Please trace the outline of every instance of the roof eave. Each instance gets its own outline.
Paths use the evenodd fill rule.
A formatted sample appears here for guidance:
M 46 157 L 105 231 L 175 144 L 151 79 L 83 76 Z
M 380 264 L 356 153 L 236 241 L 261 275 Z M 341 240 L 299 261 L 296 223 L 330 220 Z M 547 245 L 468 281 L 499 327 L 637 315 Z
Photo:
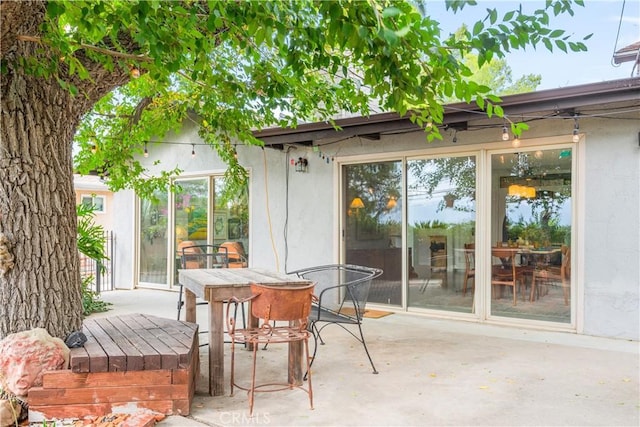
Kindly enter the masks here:
M 553 110 L 562 111 L 574 110 L 584 106 L 637 99 L 640 95 L 640 77 L 629 78 L 539 91 L 521 94 L 504 96 L 500 104 L 506 115 L 514 116 L 539 111 Z M 401 117 L 398 113 L 382 113 L 365 117 L 353 117 L 335 120 L 335 124 L 342 130 L 336 130 L 329 121 L 302 124 L 295 128 L 271 128 L 255 132 L 254 136 L 269 146 L 288 144 L 301 144 L 310 145 L 317 140 L 334 137 L 349 138 L 347 137 L 373 135 L 391 129 L 395 131 L 421 129 L 409 120 L 408 116 Z M 443 125 L 448 125 L 478 118 L 478 112 L 483 111 L 475 105 L 462 102 L 445 105 Z

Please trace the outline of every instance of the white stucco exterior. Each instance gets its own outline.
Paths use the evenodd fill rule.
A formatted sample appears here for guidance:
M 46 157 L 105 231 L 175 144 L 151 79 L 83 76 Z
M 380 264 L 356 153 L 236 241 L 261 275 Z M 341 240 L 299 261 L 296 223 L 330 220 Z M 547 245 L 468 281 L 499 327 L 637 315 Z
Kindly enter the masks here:
M 491 129 L 458 133 L 456 145 L 451 142 L 451 134 L 443 131 L 444 141 L 427 143 L 422 131 L 381 136 L 379 141 L 356 137 L 334 143 L 329 139 L 317 142 L 320 146 L 320 152 L 301 146 L 287 146 L 283 149 L 238 146 L 239 162 L 250 171 L 250 238 L 249 242 L 250 266 L 289 271 L 311 265 L 340 262 L 340 163 L 376 159 L 399 159 L 405 156 L 434 153 L 471 152 L 481 159 L 486 157 L 486 150 L 510 145 L 500 140 L 499 129 Z M 640 333 L 640 115 L 637 104 L 632 116 L 638 119 L 580 117 L 580 142 L 574 144 L 577 161 L 574 234 L 575 331 L 582 334 L 639 340 Z M 196 158 L 191 157 L 191 143 L 202 143 L 193 127 L 186 127 L 180 135 L 167 136 L 166 140 L 183 142 L 185 146 L 173 144 L 148 144 L 150 169 L 180 167 L 186 175 L 204 172 L 220 172 L 226 168 L 209 147 L 196 145 Z M 136 287 L 135 270 L 136 202 L 132 192 L 120 192 L 113 197 L 117 209 L 113 224 L 118 237 L 116 283 L 119 288 Z M 523 134 L 523 147 L 571 141 L 573 120 L 539 120 L 531 123 L 531 129 Z M 295 172 L 290 160 L 304 155 L 309 161 L 308 173 Z M 159 166 L 151 166 L 159 159 Z

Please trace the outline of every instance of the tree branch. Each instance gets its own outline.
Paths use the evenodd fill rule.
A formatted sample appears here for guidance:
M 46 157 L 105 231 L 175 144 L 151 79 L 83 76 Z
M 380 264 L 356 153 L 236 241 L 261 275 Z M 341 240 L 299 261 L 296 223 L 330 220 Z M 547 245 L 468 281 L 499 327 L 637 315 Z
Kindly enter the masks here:
M 120 52 L 107 49 L 96 46 L 79 43 L 78 47 L 88 50 L 94 51 L 100 53 L 110 56 L 114 57 L 134 60 L 144 62 L 152 62 L 152 59 L 144 55 L 137 55 L 125 53 Z M 17 35 L 17 40 L 39 43 L 43 42 L 40 37 L 24 35 Z

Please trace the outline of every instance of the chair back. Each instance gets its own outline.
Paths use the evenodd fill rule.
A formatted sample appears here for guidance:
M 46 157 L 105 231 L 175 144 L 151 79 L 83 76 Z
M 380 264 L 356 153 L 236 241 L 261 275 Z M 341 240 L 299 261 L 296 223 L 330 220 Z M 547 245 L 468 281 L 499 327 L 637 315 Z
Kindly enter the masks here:
M 316 293 L 320 298 L 321 309 L 353 317 L 360 321 L 363 317 L 372 281 L 383 273 L 382 269 L 346 264 L 334 264 L 306 268 L 292 272 L 299 277 L 316 282 Z M 347 306 L 351 311 L 346 310 L 345 302 L 352 302 Z
M 181 261 L 183 269 L 206 268 L 228 268 L 229 262 L 228 256 L 226 248 L 222 248 L 217 245 L 181 245 Z
M 492 275 L 494 280 L 504 280 L 511 281 L 516 279 L 516 264 L 515 260 L 516 250 L 507 248 L 492 248 L 492 256 L 494 260 L 492 267 Z
M 229 241 L 230 242 L 225 242 L 220 245 L 220 248 L 224 248 L 227 252 L 229 263 L 229 268 L 244 268 L 248 267 L 247 257 L 243 246 L 241 242 Z
M 467 243 L 469 244 L 464 244 L 465 266 L 467 271 L 471 271 L 475 269 L 475 244 L 473 243 Z
M 308 284 L 306 282 L 299 285 L 292 284 L 285 286 L 272 286 L 254 283 L 250 284 L 252 293 L 251 306 L 252 315 L 257 318 L 263 320 L 263 324 L 267 325 L 273 321 L 300 321 L 301 329 L 305 329 L 308 317 L 310 313 L 315 283 Z

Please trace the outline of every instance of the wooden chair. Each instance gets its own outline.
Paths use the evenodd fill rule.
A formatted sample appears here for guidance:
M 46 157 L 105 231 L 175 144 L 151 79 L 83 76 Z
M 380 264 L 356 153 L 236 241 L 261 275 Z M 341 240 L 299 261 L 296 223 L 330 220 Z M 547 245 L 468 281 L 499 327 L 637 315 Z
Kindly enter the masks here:
M 513 306 L 517 305 L 517 285 L 524 286 L 523 277 L 516 265 L 516 259 L 517 249 L 509 248 L 492 248 L 492 256 L 493 260 L 492 267 L 492 277 L 491 281 L 493 294 L 496 295 L 496 286 L 507 286 L 512 288 L 513 292 Z
M 463 296 L 466 296 L 468 280 L 473 280 L 472 291 L 474 291 L 475 285 L 475 244 L 470 243 L 468 244 L 464 244 L 465 266 L 464 282 L 463 287 Z
M 254 396 L 256 392 L 269 392 L 295 388 L 299 388 L 308 394 L 311 408 L 313 410 L 313 398 L 308 341 L 310 333 L 307 329 L 308 320 L 314 295 L 313 291 L 315 284 L 309 284 L 305 283 L 299 286 L 270 286 L 251 283 L 252 296 L 244 299 L 231 298 L 227 307 L 228 333 L 231 338 L 231 353 L 230 384 L 232 397 L 236 387 L 249 392 L 249 414 L 252 415 L 254 403 Z M 256 384 L 257 349 L 262 344 L 289 344 L 301 341 L 304 345 L 305 363 L 307 371 L 307 387 L 289 382 L 285 383 L 272 383 Z M 251 383 L 249 387 L 242 386 L 235 382 L 235 343 L 239 343 L 252 347 L 253 357 Z M 246 302 L 250 302 L 252 316 L 259 321 L 262 326 L 236 329 L 236 319 L 237 307 Z M 278 322 L 288 322 L 286 326 L 276 326 Z M 289 366 L 290 371 L 295 367 Z M 231 312 L 232 307 L 236 308 Z
M 309 321 L 309 329 L 313 332 L 315 346 L 310 366 L 315 359 L 318 347 L 318 341 L 324 345 L 320 332 L 328 325 L 338 325 L 359 341 L 363 346 L 371 365 L 374 374 L 378 373 L 375 367 L 365 341 L 361 325 L 364 315 L 370 287 L 373 280 L 384 273 L 381 269 L 345 264 L 333 264 L 306 268 L 289 273 L 316 283 L 316 292 L 319 300 L 313 305 Z M 357 326 L 357 334 L 348 327 Z
M 536 286 L 536 280 L 553 281 L 559 281 L 562 287 L 565 305 L 569 305 L 570 283 L 571 255 L 571 249 L 567 246 L 562 246 L 561 250 L 562 256 L 561 264 L 559 267 L 555 266 L 547 266 L 541 269 L 537 269 L 533 271 L 530 297 L 530 301 L 534 302 L 534 294 L 539 297 L 539 287 Z

